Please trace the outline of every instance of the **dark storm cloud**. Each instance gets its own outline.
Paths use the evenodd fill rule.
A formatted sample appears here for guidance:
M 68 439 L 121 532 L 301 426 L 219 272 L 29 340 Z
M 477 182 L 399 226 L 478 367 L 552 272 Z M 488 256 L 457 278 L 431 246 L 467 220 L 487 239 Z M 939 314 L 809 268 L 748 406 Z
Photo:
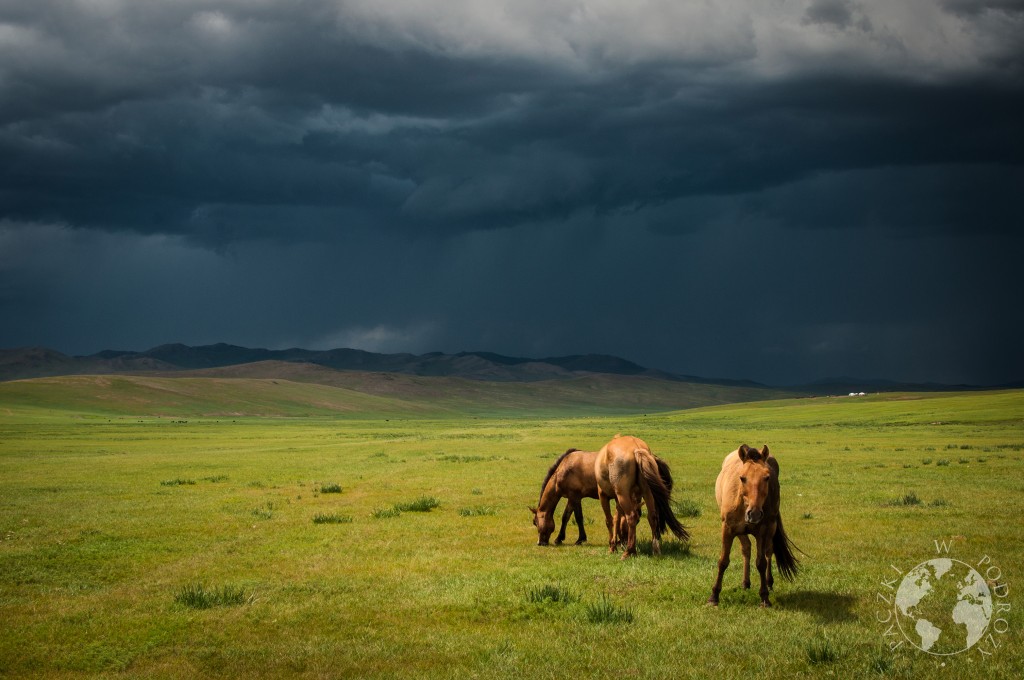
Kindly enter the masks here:
M 1009 0 L 819 0 L 779 3 L 650 1 L 642 10 L 617 2 L 287 0 L 138 2 L 124 0 L 0 2 L 0 244 L 0 301 L 9 323 L 0 345 L 48 342 L 76 352 L 182 341 L 324 346 L 348 344 L 382 350 L 485 349 L 523 355 L 605 351 L 682 372 L 785 381 L 844 372 L 942 379 L 1024 371 L 1004 339 L 1024 330 L 1013 303 L 1020 288 L 1004 255 L 1021 246 L 1019 196 L 1024 188 L 1024 11 Z M 743 322 L 760 327 L 760 345 L 733 331 Z M 625 331 L 621 318 L 635 318 L 643 333 Z M 760 270 L 758 282 L 728 272 Z
M 0 110 L 4 184 L 0 211 L 11 219 L 185 234 L 210 243 L 274 236 L 320 238 L 354 223 L 443 232 L 500 227 L 571 214 L 576 210 L 618 211 L 685 197 L 750 193 L 826 172 L 897 165 L 952 167 L 958 164 L 1019 163 L 1024 154 L 1018 122 L 1024 115 L 1018 51 L 1008 47 L 1012 67 L 966 78 L 956 71 L 923 82 L 866 66 L 857 74 L 784 64 L 790 75 L 761 78 L 733 71 L 764 60 L 750 31 L 723 32 L 723 43 L 682 54 L 644 53 L 645 44 L 572 44 L 569 55 L 554 55 L 514 34 L 490 50 L 446 44 L 410 15 L 405 24 L 326 2 L 230 4 L 206 3 L 102 3 L 92 10 L 59 1 L 4 9 L 8 51 Z M 853 3 L 818 0 L 807 6 L 804 20 L 844 27 L 851 20 Z M 615 48 L 640 50 L 624 60 L 609 56 Z

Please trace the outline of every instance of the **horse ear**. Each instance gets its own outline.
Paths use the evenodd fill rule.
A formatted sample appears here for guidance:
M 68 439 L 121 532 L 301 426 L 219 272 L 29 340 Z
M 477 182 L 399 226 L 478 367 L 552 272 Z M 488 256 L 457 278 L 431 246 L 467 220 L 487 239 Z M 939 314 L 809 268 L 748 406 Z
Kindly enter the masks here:
M 761 452 L 763 459 L 767 460 L 767 459 L 770 455 L 769 448 L 767 444 L 765 444 L 762 449 Z
M 739 456 L 742 461 L 746 462 L 750 449 L 746 444 L 741 444 L 738 449 Z
M 536 516 L 537 512 L 537 508 L 530 506 L 528 506 L 529 511 L 535 516 Z

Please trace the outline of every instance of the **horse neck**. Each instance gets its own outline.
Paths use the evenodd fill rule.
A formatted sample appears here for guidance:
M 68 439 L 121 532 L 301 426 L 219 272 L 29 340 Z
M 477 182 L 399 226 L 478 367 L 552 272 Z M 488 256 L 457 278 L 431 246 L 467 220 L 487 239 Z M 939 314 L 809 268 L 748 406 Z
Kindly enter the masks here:
M 542 511 L 551 512 L 557 504 L 561 497 L 556 490 L 555 475 L 552 475 L 547 482 L 542 490 L 538 506 L 538 511 Z

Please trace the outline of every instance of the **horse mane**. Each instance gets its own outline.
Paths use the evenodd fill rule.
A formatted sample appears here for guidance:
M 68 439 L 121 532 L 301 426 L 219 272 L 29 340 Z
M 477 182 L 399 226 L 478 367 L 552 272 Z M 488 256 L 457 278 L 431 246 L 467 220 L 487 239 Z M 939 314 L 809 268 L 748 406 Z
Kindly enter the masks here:
M 558 457 L 554 463 L 550 466 L 542 483 L 541 488 L 540 497 L 542 500 L 544 490 L 548 482 L 565 458 L 572 453 L 579 451 L 579 449 L 574 448 L 570 448 L 563 454 Z M 540 506 L 540 499 L 538 502 L 538 509 Z

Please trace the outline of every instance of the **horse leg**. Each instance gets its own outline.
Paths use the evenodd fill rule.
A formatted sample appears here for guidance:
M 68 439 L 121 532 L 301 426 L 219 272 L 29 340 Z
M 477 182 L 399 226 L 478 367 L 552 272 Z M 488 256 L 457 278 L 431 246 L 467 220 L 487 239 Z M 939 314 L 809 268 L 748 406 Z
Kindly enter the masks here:
M 760 588 L 759 592 L 762 607 L 771 607 L 767 577 L 767 571 L 768 561 L 766 555 L 767 544 L 771 541 L 767 531 L 763 530 L 757 534 L 757 556 L 756 565 L 760 578 Z
M 652 532 L 652 555 L 661 555 L 660 546 L 660 532 L 658 528 L 658 515 L 653 495 L 649 489 L 645 489 L 643 495 L 648 508 L 647 518 Z
M 617 499 L 617 506 L 621 511 L 627 527 L 626 546 L 622 559 L 624 560 L 636 554 L 636 527 L 638 520 L 638 505 L 633 502 L 631 498 L 627 498 L 620 495 Z
M 719 601 L 719 597 L 722 587 L 723 575 L 729 564 L 729 557 L 734 537 L 733 533 L 727 525 L 723 521 L 722 532 L 722 547 L 720 557 L 718 563 L 718 570 L 717 577 L 712 589 L 712 593 L 708 600 L 708 604 L 718 607 Z
M 774 524 L 771 533 L 773 539 L 766 542 L 766 550 L 765 550 L 767 561 L 767 583 L 769 590 L 773 590 L 774 582 L 772 566 L 773 554 L 773 542 L 775 531 Z
M 751 543 L 749 537 L 742 534 L 738 536 L 741 544 L 743 559 L 743 578 L 742 587 L 745 589 L 749 589 L 751 585 L 750 578 L 750 565 Z
M 605 516 L 609 539 L 610 553 L 614 553 L 616 549 L 616 533 L 613 525 L 613 521 L 610 508 L 610 499 L 602 494 L 599 494 L 599 500 Z
M 577 499 L 574 504 L 574 515 L 579 531 L 579 536 L 576 545 L 579 545 L 585 543 L 587 539 L 586 533 L 584 525 L 584 520 L 582 510 L 582 499 Z
M 569 520 L 573 513 L 573 503 L 571 499 L 567 499 L 566 506 L 565 506 L 561 520 L 561 525 L 560 530 L 555 540 L 555 545 L 559 545 L 565 540 L 566 527 Z

